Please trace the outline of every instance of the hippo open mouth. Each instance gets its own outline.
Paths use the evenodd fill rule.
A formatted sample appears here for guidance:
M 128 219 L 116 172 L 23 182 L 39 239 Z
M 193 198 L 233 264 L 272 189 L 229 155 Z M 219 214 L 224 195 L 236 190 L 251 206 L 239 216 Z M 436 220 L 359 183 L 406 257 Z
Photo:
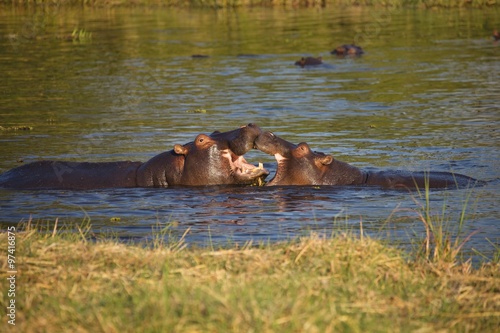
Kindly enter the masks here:
M 223 156 L 229 160 L 231 169 L 236 178 L 247 184 L 249 180 L 253 180 L 253 184 L 260 186 L 264 184 L 264 179 L 269 175 L 269 171 L 264 168 L 262 162 L 257 166 L 252 165 L 246 161 L 243 155 L 240 156 L 235 154 L 230 150 L 228 150 L 223 153 Z

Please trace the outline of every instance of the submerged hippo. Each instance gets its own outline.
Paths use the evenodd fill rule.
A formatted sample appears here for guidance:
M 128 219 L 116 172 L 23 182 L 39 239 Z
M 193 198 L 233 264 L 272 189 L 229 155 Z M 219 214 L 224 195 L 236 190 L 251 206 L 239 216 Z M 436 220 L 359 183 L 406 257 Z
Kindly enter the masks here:
M 310 57 L 305 57 L 307 58 L 302 57 L 301 59 L 295 62 L 295 65 L 303 67 L 308 66 L 320 65 L 324 62 L 322 62 L 322 57 L 316 57 L 318 58 Z
M 199 134 L 194 141 L 183 145 L 175 145 L 173 150 L 157 155 L 145 163 L 128 161 L 95 163 L 81 162 L 43 161 L 30 163 L 10 170 L 0 175 L 0 187 L 18 189 L 89 189 L 123 187 L 152 187 L 183 186 L 196 186 L 226 184 L 248 184 L 259 183 L 269 174 L 267 170 L 247 163 L 243 156 L 247 152 L 254 147 L 254 141 L 262 131 L 259 127 L 251 123 L 238 129 L 222 133 L 217 131 L 209 135 Z
M 274 155 L 278 163 L 276 174 L 272 180 L 268 182 L 266 186 L 281 185 L 375 185 L 390 188 L 425 188 L 427 183 L 429 188 L 449 188 L 472 186 L 478 182 L 477 180 L 463 175 L 444 172 L 430 172 L 380 171 L 374 172 L 361 170 L 344 162 L 336 160 L 330 155 L 312 151 L 307 143 L 293 144 L 269 132 L 264 132 L 255 140 L 256 148 L 268 154 Z
M 329 53 L 339 56 L 359 56 L 363 54 L 364 53 L 363 49 L 359 46 L 352 44 L 345 44 L 337 47 Z

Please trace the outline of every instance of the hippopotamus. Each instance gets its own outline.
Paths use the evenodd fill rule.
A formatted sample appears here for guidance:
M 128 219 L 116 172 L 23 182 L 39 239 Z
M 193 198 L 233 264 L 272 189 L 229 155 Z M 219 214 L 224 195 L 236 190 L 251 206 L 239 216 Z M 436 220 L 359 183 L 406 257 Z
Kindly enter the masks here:
M 339 56 L 359 56 L 363 54 L 364 53 L 363 49 L 359 46 L 352 44 L 345 44 L 337 47 L 329 53 Z
M 260 183 L 270 173 L 260 165 L 256 167 L 246 162 L 243 155 L 254 147 L 254 141 L 261 132 L 260 128 L 252 123 L 238 129 L 222 133 L 217 131 L 209 135 L 199 134 L 194 141 L 183 145 L 176 144 L 173 149 L 153 157 L 145 163 L 127 161 L 94 163 L 84 162 L 42 161 L 34 162 L 14 168 L 0 175 L 0 187 L 16 189 L 82 189 L 146 187 L 191 186 L 246 184 Z
M 441 172 L 410 172 L 397 170 L 363 171 L 352 165 L 335 159 L 330 155 L 320 152 L 312 151 L 307 143 L 293 144 L 269 132 L 263 132 L 255 141 L 256 148 L 270 155 L 274 155 L 278 163 L 276 174 L 265 186 L 286 185 L 374 185 L 386 188 L 447 188 L 472 186 L 479 182 L 475 179 L 464 175 Z
M 496 28 L 493 32 L 492 38 L 493 37 L 495 41 L 499 41 L 500 39 L 500 34 L 498 30 Z
M 320 65 L 324 62 L 322 62 L 322 57 L 316 57 L 318 58 L 312 57 L 305 57 L 307 58 L 302 57 L 301 59 L 295 62 L 295 65 L 303 67 L 308 66 Z

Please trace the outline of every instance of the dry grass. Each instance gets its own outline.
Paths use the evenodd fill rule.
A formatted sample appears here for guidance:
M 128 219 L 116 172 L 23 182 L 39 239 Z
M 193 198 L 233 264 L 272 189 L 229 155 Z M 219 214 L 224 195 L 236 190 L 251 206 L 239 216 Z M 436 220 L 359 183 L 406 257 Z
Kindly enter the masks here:
M 324 239 L 313 235 L 290 243 L 215 250 L 199 249 L 185 249 L 180 242 L 149 249 L 108 240 L 93 242 L 86 239 L 84 226 L 81 234 L 43 233 L 33 230 L 17 234 L 16 245 L 17 271 L 16 312 L 16 329 L 20 332 L 261 332 L 363 332 L 438 331 L 446 328 L 455 331 L 492 331 L 500 325 L 500 280 L 498 263 L 485 264 L 476 270 L 466 264 L 408 262 L 403 253 L 366 237 L 359 239 L 349 236 Z M 7 258 L 0 257 L 2 291 L 6 289 Z M 0 248 L 7 248 L 7 237 L 4 233 L 0 237 Z M 2 298 L 0 306 L 5 311 L 7 299 Z

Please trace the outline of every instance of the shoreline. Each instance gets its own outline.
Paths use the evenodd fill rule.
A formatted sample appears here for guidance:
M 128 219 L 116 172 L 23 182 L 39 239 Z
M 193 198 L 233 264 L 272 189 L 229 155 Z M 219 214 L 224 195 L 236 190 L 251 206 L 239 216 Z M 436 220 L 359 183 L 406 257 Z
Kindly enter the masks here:
M 147 331 L 205 332 L 290 331 L 377 331 L 392 332 L 421 330 L 490 331 L 497 328 L 500 309 L 498 300 L 499 262 L 484 263 L 477 270 L 467 262 L 459 264 L 445 260 L 412 260 L 400 251 L 368 237 L 341 234 L 330 238 L 323 238 L 313 234 L 289 242 L 273 244 L 246 244 L 240 247 L 213 249 L 187 248 L 181 239 L 168 244 L 158 243 L 151 248 L 123 244 L 110 240 L 90 241 L 83 226 L 78 234 L 66 234 L 55 228 L 52 233 L 42 233 L 34 229 L 18 230 L 13 241 L 5 234 L 0 234 L 0 246 L 6 249 L 11 242 L 15 250 L 15 272 L 10 271 L 6 261 L 2 260 L 1 283 L 3 290 L 11 289 L 10 299 L 0 301 L 11 317 L 3 316 L 5 325 L 14 323 L 22 331 L 120 331 L 127 332 L 139 329 Z

